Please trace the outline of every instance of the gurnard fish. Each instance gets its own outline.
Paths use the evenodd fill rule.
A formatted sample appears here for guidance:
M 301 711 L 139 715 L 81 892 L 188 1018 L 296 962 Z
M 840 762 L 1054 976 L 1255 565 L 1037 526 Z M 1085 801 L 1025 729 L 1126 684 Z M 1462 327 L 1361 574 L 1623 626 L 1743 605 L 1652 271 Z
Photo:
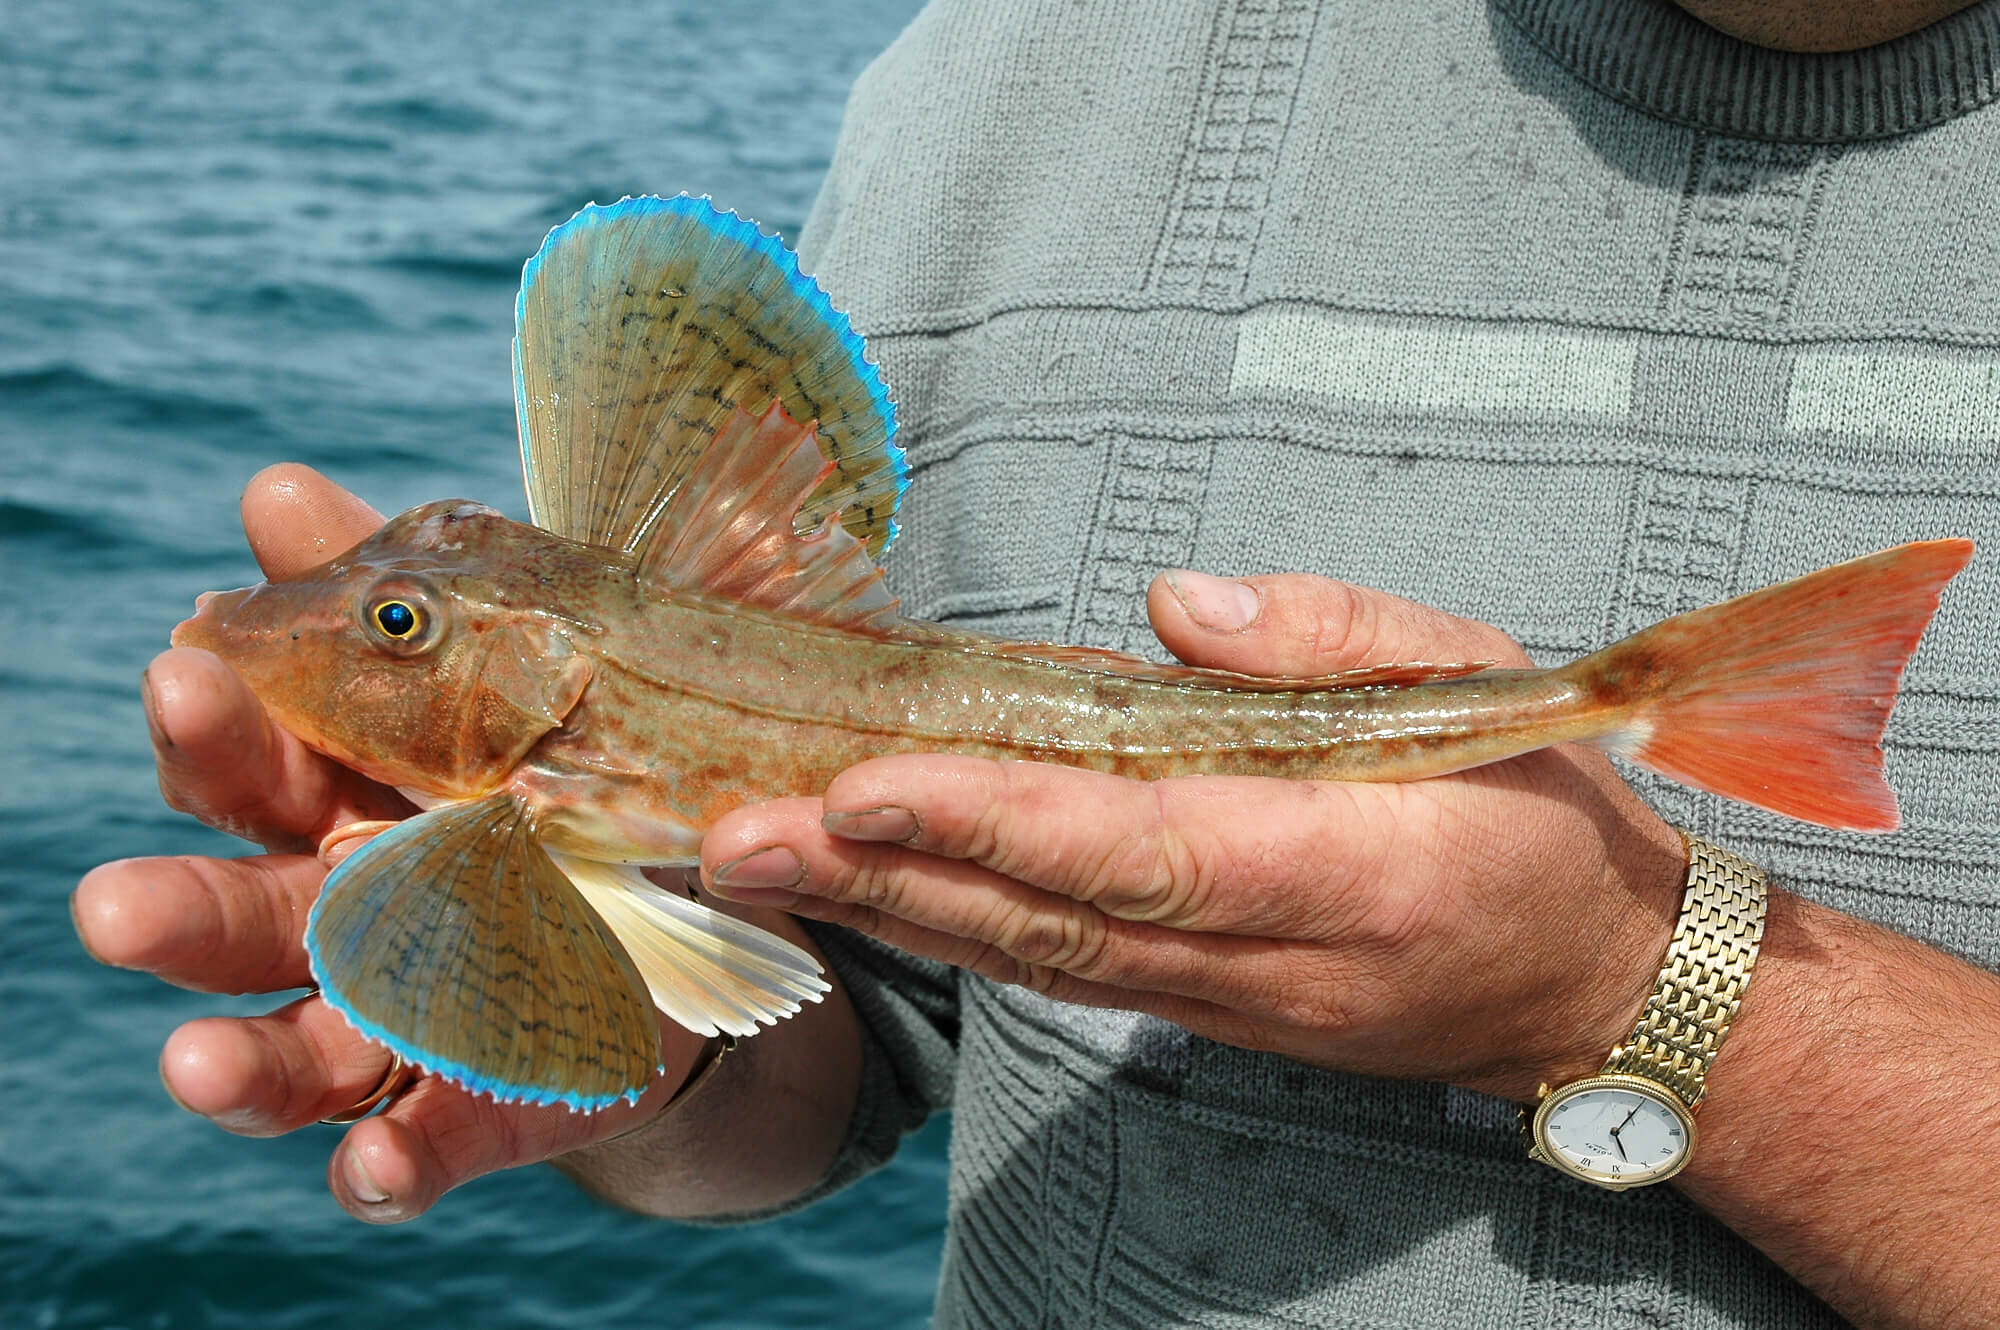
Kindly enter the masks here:
M 588 1111 L 635 1098 L 661 1068 L 656 1008 L 697 1033 L 748 1035 L 826 991 L 815 960 L 784 940 L 648 881 L 641 867 L 694 864 L 704 828 L 745 802 L 818 793 L 838 770 L 882 753 L 943 751 L 1062 763 L 1146 779 L 1210 772 L 1388 782 L 1434 777 L 1564 742 L 1594 743 L 1686 784 L 1830 827 L 1881 832 L 1898 824 L 1878 747 L 1903 667 L 1972 543 L 1946 539 L 1903 545 L 1667 621 L 1571 664 L 1543 670 L 1407 662 L 1319 678 L 1265 679 L 1151 662 L 1112 651 L 1002 640 L 901 618 L 878 568 L 906 482 L 890 398 L 858 335 L 781 243 L 705 200 L 681 196 L 589 207 L 553 231 L 524 269 L 514 346 L 518 424 L 532 526 L 467 500 L 431 502 L 395 517 L 357 547 L 302 575 L 204 598 L 172 640 L 219 653 L 284 726 L 316 750 L 405 792 L 423 811 L 366 841 L 331 872 L 307 923 L 307 952 L 323 998 L 363 1034 L 476 1094 Z

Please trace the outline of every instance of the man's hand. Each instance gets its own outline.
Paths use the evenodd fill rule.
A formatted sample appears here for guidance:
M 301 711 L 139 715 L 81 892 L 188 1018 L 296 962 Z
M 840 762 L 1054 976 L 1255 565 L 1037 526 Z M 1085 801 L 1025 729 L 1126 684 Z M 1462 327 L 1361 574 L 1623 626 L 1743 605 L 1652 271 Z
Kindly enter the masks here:
M 399 796 L 312 752 L 273 724 L 253 695 L 219 659 L 205 652 L 175 648 L 155 659 L 144 677 L 145 704 L 163 793 L 170 805 L 272 851 L 246 859 L 139 858 L 100 866 L 84 878 L 72 899 L 76 926 L 87 949 L 105 963 L 149 971 L 176 985 L 207 992 L 278 992 L 312 985 L 302 941 L 306 916 L 328 869 L 313 853 L 329 831 L 358 820 L 402 817 L 412 810 Z M 387 1223 L 418 1215 L 452 1187 L 491 1171 L 535 1162 L 608 1138 L 647 1120 L 680 1084 L 701 1046 L 698 1038 L 672 1025 L 662 1046 L 667 1069 L 639 1103 L 589 1115 L 495 1103 L 427 1076 L 378 1115 L 349 1129 L 329 1166 L 329 1186 L 344 1208 L 364 1220 Z M 382 1081 L 390 1056 L 355 1033 L 338 1013 L 309 995 L 256 1019 L 199 1019 L 176 1030 L 162 1052 L 161 1075 L 175 1101 L 238 1134 L 266 1137 L 309 1126 L 354 1104 Z M 354 545 L 383 520 L 360 500 L 303 467 L 274 467 L 258 475 L 245 494 L 245 529 L 267 577 L 295 575 Z
M 1525 1100 L 1538 1084 L 1592 1071 L 1629 1028 L 1651 985 L 1677 913 L 1686 859 L 1680 837 L 1644 807 L 1598 753 L 1564 747 L 1446 778 L 1406 784 L 1299 782 L 1208 776 L 1144 783 L 1060 767 L 959 757 L 900 756 L 863 763 L 836 777 L 821 799 L 793 799 L 736 811 L 717 823 L 704 842 L 703 875 L 716 893 L 854 927 L 907 949 L 1075 1002 L 1149 1011 L 1217 1039 L 1353 1071 L 1446 1080 Z M 1178 572 L 1155 581 L 1148 604 L 1161 641 L 1188 663 L 1262 675 L 1312 675 L 1401 660 L 1528 662 L 1499 630 L 1371 591 L 1300 575 L 1229 582 Z

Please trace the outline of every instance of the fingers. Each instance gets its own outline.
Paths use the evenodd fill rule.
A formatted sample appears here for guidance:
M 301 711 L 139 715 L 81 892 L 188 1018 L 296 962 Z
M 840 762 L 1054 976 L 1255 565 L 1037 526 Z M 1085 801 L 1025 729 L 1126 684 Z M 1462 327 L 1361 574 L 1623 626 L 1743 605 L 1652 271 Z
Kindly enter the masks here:
M 508 1105 L 466 1093 L 432 1076 L 418 1079 L 378 1114 L 348 1131 L 330 1161 L 328 1180 L 335 1197 L 350 1213 L 373 1223 L 399 1222 L 420 1215 L 448 1191 L 486 1173 L 531 1163 L 621 1133 L 658 1112 L 685 1074 L 684 1060 L 672 1078 L 662 1077 L 635 1106 L 622 1103 L 597 1113 L 573 1113 L 565 1107 Z M 358 1036 L 341 1015 L 317 997 L 307 997 L 260 1018 L 207 1018 L 184 1025 L 169 1038 L 160 1060 L 163 1084 L 178 1104 L 239 1135 L 267 1137 L 309 1127 L 362 1101 L 379 1087 L 392 1062 L 386 1050 Z
M 463 1091 L 432 1076 L 420 1081 L 378 1115 L 353 1126 L 329 1161 L 328 1185 L 339 1204 L 356 1217 L 372 1223 L 400 1223 L 424 1213 L 449 1191 L 488 1173 L 545 1161 L 557 1155 L 615 1137 L 651 1119 L 670 1100 L 686 1069 L 658 1079 L 635 1106 L 622 1102 L 594 1113 L 576 1113 L 561 1105 L 535 1107 L 503 1103 Z
M 251 692 L 217 657 L 201 651 L 176 647 L 155 658 L 143 679 L 142 690 L 163 796 L 172 807 L 271 849 L 305 849 L 334 825 L 358 817 L 401 816 L 408 810 L 400 799 L 309 750 L 274 724 Z M 264 573 L 275 579 L 297 574 L 352 546 L 381 523 L 381 517 L 359 499 L 306 467 L 290 463 L 261 471 L 244 493 L 242 510 L 246 531 Z
M 220 829 L 276 850 L 305 850 L 334 826 L 353 819 L 404 816 L 409 808 L 399 797 L 316 754 L 274 724 L 250 690 L 215 655 L 177 647 L 157 656 L 144 675 L 142 690 L 163 795 L 169 804 Z M 241 511 L 250 543 L 266 575 L 275 579 L 295 575 L 354 545 L 382 522 L 372 508 L 307 467 L 287 463 L 261 471 L 245 491 Z
M 1248 1002 L 1265 962 L 1278 947 L 1263 939 L 1190 932 L 1116 918 L 1088 904 L 1034 887 L 974 863 L 944 859 L 898 845 L 862 844 L 827 835 L 818 827 L 819 801 L 799 799 L 772 803 L 710 833 L 703 873 L 731 898 L 762 904 L 783 904 L 799 915 L 866 933 L 903 950 L 1073 1003 L 1169 1012 L 1185 1023 L 1214 1006 L 1218 997 Z M 744 836 L 760 845 L 775 839 L 788 847 L 749 852 L 790 861 L 795 871 L 761 874 L 723 856 Z M 742 885 L 760 877 L 766 886 Z
M 309 849 L 333 825 L 358 818 L 405 816 L 410 808 L 398 795 L 315 753 L 273 723 L 253 694 L 217 656 L 192 648 L 173 648 L 154 658 L 141 683 L 162 794 L 169 805 L 220 829 L 274 849 Z
M 1511 667 L 1530 663 L 1523 651 L 1498 629 L 1372 589 L 1302 574 L 1223 579 L 1176 569 L 1156 577 L 1148 592 L 1148 610 L 1160 641 L 1186 663 L 1249 674 L 1302 677 L 1329 674 L 1368 665 L 1407 662 L 1455 663 L 1484 660 Z
M 307 1126 L 357 1103 L 379 1085 L 390 1064 L 390 1054 L 356 1036 L 337 1012 L 315 997 L 307 997 L 260 1018 L 207 1018 L 182 1025 L 167 1041 L 161 1057 L 161 1079 L 176 1102 L 239 1135 L 275 1136 Z
M 282 580 L 302 573 L 357 545 L 383 523 L 383 517 L 361 499 L 305 465 L 288 463 L 265 468 L 252 478 L 243 495 L 240 509 L 245 531 L 261 569 L 269 580 Z
M 1149 1013 L 1215 1039 L 1247 1047 L 1271 1047 L 1254 1011 L 1213 999 L 1226 988 L 1240 1005 L 1257 987 L 1248 969 L 1226 969 L 1239 963 L 1238 957 L 1214 958 L 1216 947 L 1198 951 L 1200 942 L 1178 948 L 1170 958 L 1178 982 L 1169 982 L 1162 967 L 1114 974 L 1111 966 L 1097 968 L 1093 979 L 1028 956 L 1039 954 L 1030 930 L 1023 930 L 1019 953 L 941 928 L 930 928 L 881 908 L 822 897 L 803 897 L 795 902 L 795 913 L 868 935 L 910 954 L 932 959 L 1004 984 L 1023 987 L 1066 1003 Z M 1243 948 L 1250 960 L 1262 959 L 1254 946 Z M 1109 960 L 1127 959 L 1116 952 L 1098 952 Z M 1238 944 L 1239 939 L 1207 939 L 1218 944 Z M 1190 977 L 1206 973 L 1210 983 Z M 1072 965 L 1082 953 L 1070 953 Z
M 754 887 L 880 909 L 936 930 L 968 936 L 1030 961 L 1071 969 L 1105 948 L 1142 963 L 1152 959 L 1147 939 L 1176 929 L 1272 938 L 1323 935 L 1352 925 L 1349 874 L 1368 868 L 1365 844 L 1329 845 L 1330 828 L 1356 824 L 1353 802 L 1400 798 L 1392 789 L 1221 777 L 1147 783 L 1046 765 L 946 756 L 903 756 L 862 763 L 835 778 L 824 797 L 824 821 L 812 824 L 813 801 L 791 800 L 739 810 L 718 821 L 703 843 L 704 876 L 722 895 L 811 912 L 807 904 L 745 892 Z M 1147 926 L 1103 932 L 1115 923 Z M 1103 969 L 1090 977 L 1117 980 Z
M 912 829 L 899 843 L 930 856 L 971 862 L 1126 920 L 1186 929 L 1264 936 L 1319 934 L 1345 926 L 1334 913 L 1350 887 L 1355 858 L 1365 847 L 1355 830 L 1376 822 L 1373 806 L 1400 797 L 1393 788 L 1220 776 L 1146 782 L 1041 764 L 913 755 L 859 764 L 835 777 L 824 797 L 827 829 L 844 838 L 880 840 L 878 808 L 909 809 Z
M 176 985 L 201 991 L 231 993 L 276 991 L 311 984 L 303 942 L 306 918 L 326 871 L 310 856 L 288 855 L 221 860 L 190 857 L 130 859 L 99 866 L 82 879 L 72 897 L 72 918 L 85 948 L 102 963 L 149 972 Z

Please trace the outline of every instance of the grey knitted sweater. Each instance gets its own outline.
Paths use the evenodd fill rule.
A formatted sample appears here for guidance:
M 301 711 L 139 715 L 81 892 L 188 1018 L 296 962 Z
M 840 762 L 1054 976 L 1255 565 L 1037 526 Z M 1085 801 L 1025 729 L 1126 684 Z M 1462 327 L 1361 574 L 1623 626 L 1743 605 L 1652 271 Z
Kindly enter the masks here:
M 1916 657 L 1886 746 L 1907 829 L 1875 840 L 1819 830 L 1640 779 L 1665 816 L 1763 862 L 1786 887 L 2000 968 L 2000 106 L 2000 3 L 1988 2 L 1902 41 L 1847 57 L 1779 56 L 1721 38 L 1657 0 L 1502 0 L 1421 5 L 1297 0 L 936 0 L 856 86 L 834 168 L 807 232 L 807 259 L 868 335 L 897 393 L 914 475 L 891 573 L 911 613 L 990 632 L 1152 651 L 1141 595 L 1155 569 L 1319 570 L 1497 623 L 1550 664 L 1680 611 L 1904 539 L 1965 534 L 1984 543 Z M 936 1316 L 942 1326 L 1810 1326 L 1835 1319 L 1780 1271 L 1667 1188 L 1608 1196 L 1526 1161 L 1509 1105 L 1440 1086 L 1349 1077 L 1211 1043 L 1146 1017 L 1071 1008 L 836 935 L 825 939 L 869 1029 L 864 1097 L 826 1190 L 879 1163 L 926 1113 L 954 1109 L 950 1230 Z

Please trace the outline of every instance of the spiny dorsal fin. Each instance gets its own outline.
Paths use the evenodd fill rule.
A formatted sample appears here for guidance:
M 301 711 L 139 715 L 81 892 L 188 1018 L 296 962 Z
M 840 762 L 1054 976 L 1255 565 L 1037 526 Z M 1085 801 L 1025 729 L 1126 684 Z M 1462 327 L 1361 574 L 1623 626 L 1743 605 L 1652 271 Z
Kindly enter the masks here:
M 659 589 L 700 591 L 822 624 L 852 629 L 886 630 L 897 621 L 895 602 L 863 545 L 830 515 L 810 536 L 796 533 L 794 515 L 832 469 L 815 444 L 814 426 L 793 421 L 774 403 L 759 420 L 738 409 L 715 436 L 701 464 L 672 494 L 640 551 L 639 576 Z
M 738 408 L 759 415 L 775 401 L 797 420 L 816 420 L 830 471 L 796 513 L 800 531 L 812 531 L 834 513 L 871 554 L 880 555 L 895 535 L 894 514 L 906 481 L 902 452 L 893 444 L 894 412 L 883 382 L 850 324 L 780 242 L 703 198 L 629 198 L 608 207 L 589 206 L 553 231 L 525 267 L 517 305 L 516 394 L 526 483 L 532 520 L 561 536 L 636 551 L 675 490 L 701 467 L 714 436 Z
M 612 932 L 537 842 L 521 807 L 505 793 L 421 813 L 372 839 L 334 869 L 310 915 L 306 934 L 310 966 L 323 998 L 363 1034 L 468 1090 L 507 1102 L 560 1103 L 585 1112 L 637 1097 L 658 1071 L 658 1027 L 644 980 Z

